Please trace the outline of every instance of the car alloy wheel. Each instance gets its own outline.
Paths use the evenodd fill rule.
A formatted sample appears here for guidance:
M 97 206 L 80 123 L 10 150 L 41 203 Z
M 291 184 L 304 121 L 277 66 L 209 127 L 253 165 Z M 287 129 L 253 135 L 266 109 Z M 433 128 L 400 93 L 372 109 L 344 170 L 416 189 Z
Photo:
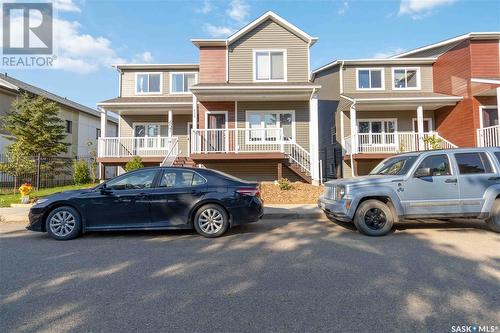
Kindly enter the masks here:
M 221 212 L 214 208 L 209 208 L 203 211 L 202 211 L 198 218 L 197 223 L 201 230 L 207 234 L 215 234 L 219 232 L 223 228 L 224 224 L 224 218 Z
M 52 233 L 59 237 L 64 237 L 71 233 L 75 229 L 76 225 L 76 219 L 74 215 L 70 212 L 65 210 L 61 210 L 52 216 L 49 222 L 49 226 Z
M 387 218 L 382 210 L 378 208 L 371 208 L 365 213 L 364 220 L 367 227 L 373 230 L 378 230 L 382 229 L 385 225 L 387 221 Z

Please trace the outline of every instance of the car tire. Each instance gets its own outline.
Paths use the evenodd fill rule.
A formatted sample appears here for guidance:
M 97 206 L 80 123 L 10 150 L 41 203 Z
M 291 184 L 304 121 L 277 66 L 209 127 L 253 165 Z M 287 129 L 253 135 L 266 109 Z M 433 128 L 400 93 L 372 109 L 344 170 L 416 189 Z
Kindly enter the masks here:
M 493 206 L 490 213 L 490 217 L 486 220 L 486 222 L 489 228 L 493 231 L 498 232 L 500 233 L 500 199 L 496 199 L 493 204 Z
M 384 203 L 378 200 L 366 200 L 360 204 L 355 214 L 353 222 L 360 233 L 370 236 L 384 236 L 392 230 L 394 219 L 393 215 L 389 207 Z
M 63 206 L 55 209 L 51 211 L 48 215 L 46 219 L 46 230 L 50 237 L 57 240 L 69 240 L 75 238 L 80 235 L 81 231 L 81 219 L 79 214 L 77 210 L 69 206 Z
M 199 208 L 195 214 L 193 223 L 194 227 L 198 234 L 208 238 L 213 238 L 218 237 L 222 235 L 228 230 L 229 226 L 229 219 L 228 215 L 223 207 L 219 205 L 215 204 L 207 204 Z

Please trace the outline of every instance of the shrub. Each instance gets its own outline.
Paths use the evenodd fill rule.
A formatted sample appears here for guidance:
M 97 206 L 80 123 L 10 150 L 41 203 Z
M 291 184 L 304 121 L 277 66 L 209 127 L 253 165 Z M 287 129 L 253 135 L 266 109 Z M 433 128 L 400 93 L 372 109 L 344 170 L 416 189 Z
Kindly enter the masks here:
M 145 167 L 144 166 L 142 163 L 142 159 L 138 156 L 134 156 L 131 161 L 127 162 L 124 168 L 126 172 L 127 172 L 141 168 Z
M 75 161 L 73 166 L 74 170 L 74 180 L 75 184 L 79 185 L 80 184 L 86 184 L 90 182 L 90 173 L 88 165 L 86 161 L 82 160 L 79 160 Z
M 441 144 L 443 141 L 442 139 L 434 135 L 430 135 L 432 136 L 428 136 L 423 139 L 424 143 L 428 144 L 431 150 L 439 149 L 441 148 Z
M 281 191 L 282 190 L 289 190 L 293 188 L 292 184 L 290 182 L 287 178 L 282 178 L 278 180 L 277 183 Z

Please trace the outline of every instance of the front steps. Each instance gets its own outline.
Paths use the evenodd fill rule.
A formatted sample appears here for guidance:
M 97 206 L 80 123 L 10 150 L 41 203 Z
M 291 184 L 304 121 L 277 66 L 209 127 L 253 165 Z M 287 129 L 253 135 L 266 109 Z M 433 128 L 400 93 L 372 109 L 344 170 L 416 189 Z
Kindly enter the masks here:
M 178 156 L 174 161 L 172 166 L 177 167 L 195 167 L 196 165 L 194 161 L 191 158 L 187 157 L 182 157 Z
M 312 182 L 312 178 L 310 174 L 307 170 L 305 170 L 298 164 L 292 161 L 286 160 L 285 160 L 283 164 L 290 170 L 300 177 L 308 183 L 311 184 Z

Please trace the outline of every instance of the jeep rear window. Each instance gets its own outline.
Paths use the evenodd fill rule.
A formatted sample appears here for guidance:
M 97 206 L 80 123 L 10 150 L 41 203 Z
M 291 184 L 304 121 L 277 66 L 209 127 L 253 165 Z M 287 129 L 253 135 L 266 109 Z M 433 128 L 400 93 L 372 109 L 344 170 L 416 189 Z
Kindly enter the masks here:
M 395 156 L 397 157 L 392 157 L 383 161 L 374 168 L 370 173 L 370 175 L 403 175 L 407 173 L 414 163 L 418 156 Z
M 477 153 L 458 153 L 454 154 L 458 165 L 460 174 L 469 174 L 488 173 L 492 173 L 492 168 L 490 163 L 485 153 Z

